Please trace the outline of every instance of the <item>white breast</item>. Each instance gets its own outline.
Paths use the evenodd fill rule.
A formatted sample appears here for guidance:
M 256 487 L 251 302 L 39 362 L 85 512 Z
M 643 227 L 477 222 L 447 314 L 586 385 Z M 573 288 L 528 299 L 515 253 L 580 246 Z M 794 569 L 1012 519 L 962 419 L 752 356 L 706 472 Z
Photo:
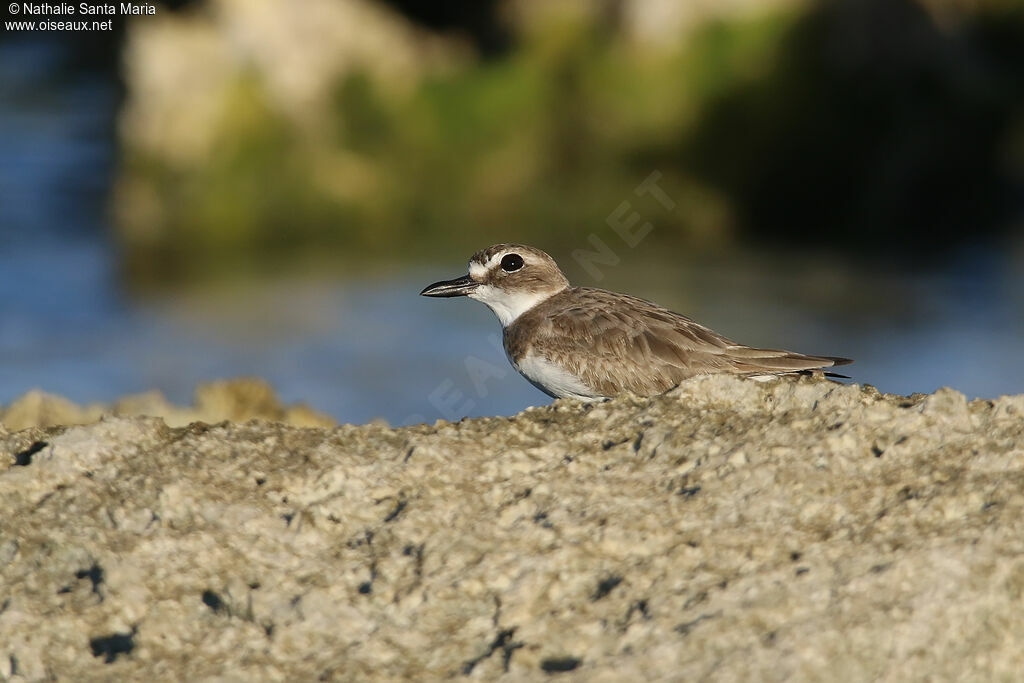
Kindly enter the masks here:
M 556 398 L 572 398 L 587 401 L 596 401 L 605 398 L 598 395 L 577 377 L 567 371 L 562 367 L 536 354 L 530 353 L 517 363 L 514 359 L 509 358 L 514 367 L 528 380 L 535 386 L 549 395 Z

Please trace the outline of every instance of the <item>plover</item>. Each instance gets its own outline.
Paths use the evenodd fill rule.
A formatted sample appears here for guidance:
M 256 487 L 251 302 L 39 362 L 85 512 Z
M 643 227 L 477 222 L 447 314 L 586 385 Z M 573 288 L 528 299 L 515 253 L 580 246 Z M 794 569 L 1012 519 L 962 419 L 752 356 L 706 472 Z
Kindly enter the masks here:
M 749 347 L 735 342 L 690 319 L 647 300 L 595 288 L 572 287 L 553 259 L 541 250 L 521 244 L 498 244 L 477 252 L 470 260 L 466 276 L 430 284 L 420 294 L 431 297 L 467 296 L 485 303 L 497 316 L 503 328 L 503 347 L 514 368 L 536 387 L 553 397 L 600 401 L 628 391 L 645 397 L 663 393 L 691 376 L 715 373 L 727 373 L 763 379 L 781 375 L 803 374 L 853 362 L 840 357 L 806 355 L 787 351 Z

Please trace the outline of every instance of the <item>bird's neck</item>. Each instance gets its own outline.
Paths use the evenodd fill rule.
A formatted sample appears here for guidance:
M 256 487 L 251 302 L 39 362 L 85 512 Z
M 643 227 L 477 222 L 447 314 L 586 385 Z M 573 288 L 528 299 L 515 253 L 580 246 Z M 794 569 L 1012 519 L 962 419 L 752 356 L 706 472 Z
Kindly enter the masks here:
M 519 317 L 539 304 L 565 289 L 565 288 L 530 291 L 508 291 L 489 285 L 483 285 L 475 290 L 470 297 L 485 303 L 496 315 L 503 328 L 506 328 L 514 323 Z

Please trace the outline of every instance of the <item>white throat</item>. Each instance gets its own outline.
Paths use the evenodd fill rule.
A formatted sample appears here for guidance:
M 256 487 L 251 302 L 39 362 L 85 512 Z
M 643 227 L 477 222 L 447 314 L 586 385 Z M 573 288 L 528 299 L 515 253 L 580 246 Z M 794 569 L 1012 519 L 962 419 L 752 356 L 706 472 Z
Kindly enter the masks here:
M 490 285 L 480 285 L 468 297 L 482 302 L 490 308 L 498 318 L 503 328 L 507 327 L 515 321 L 521 315 L 557 292 L 552 291 L 536 292 L 512 292 Z

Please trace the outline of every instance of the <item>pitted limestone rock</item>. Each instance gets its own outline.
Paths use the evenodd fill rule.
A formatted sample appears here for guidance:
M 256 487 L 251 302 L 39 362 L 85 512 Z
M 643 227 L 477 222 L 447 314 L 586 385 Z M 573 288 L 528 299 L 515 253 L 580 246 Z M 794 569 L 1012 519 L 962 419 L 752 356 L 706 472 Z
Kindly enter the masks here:
M 760 384 L 722 376 L 696 379 L 654 400 L 625 397 L 596 406 L 563 401 L 518 415 L 393 429 L 378 425 L 302 429 L 271 422 L 200 424 L 174 429 L 153 418 L 116 418 L 84 426 L 0 432 L 0 614 L 0 674 L 37 679 L 421 680 L 463 676 L 527 681 L 558 672 L 567 680 L 678 679 L 1011 679 L 1024 669 L 1024 613 L 1018 608 L 1024 587 L 1024 396 L 969 402 L 952 390 L 910 398 L 812 380 Z
M 278 421 L 302 427 L 331 427 L 336 423 L 329 417 L 302 404 L 283 406 L 271 387 L 264 380 L 255 378 L 237 378 L 203 384 L 196 389 L 194 404 L 190 406 L 177 406 L 168 402 L 160 392 L 154 391 L 126 397 L 109 405 L 97 403 L 80 406 L 62 397 L 35 390 L 24 395 L 5 408 L 0 407 L 0 423 L 10 429 L 19 430 L 37 427 L 92 423 L 109 416 L 141 416 L 160 417 L 172 426 L 184 426 L 196 421 L 215 422 L 226 420 L 264 419 Z

